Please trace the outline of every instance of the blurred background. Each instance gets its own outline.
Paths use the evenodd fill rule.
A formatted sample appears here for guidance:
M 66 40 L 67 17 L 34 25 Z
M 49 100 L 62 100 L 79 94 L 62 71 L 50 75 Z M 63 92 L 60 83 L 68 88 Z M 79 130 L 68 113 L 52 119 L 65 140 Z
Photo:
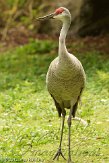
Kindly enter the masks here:
M 27 43 L 29 38 L 32 37 L 34 38 L 39 37 L 43 38 L 48 37 L 55 37 L 59 35 L 60 23 L 61 22 L 48 21 L 40 22 L 36 22 L 36 18 L 40 16 L 42 16 L 52 12 L 58 7 L 62 6 L 67 7 L 70 11 L 72 15 L 72 22 L 71 27 L 69 33 L 69 38 L 73 38 L 79 36 L 79 37 L 94 36 L 103 36 L 108 34 L 109 32 L 109 1 L 107 0 L 95 0 L 97 1 L 91 0 L 60 0 L 61 1 L 56 0 L 53 2 L 50 0 L 4 0 L 0 0 L 0 40 L 2 41 L 6 41 L 10 43 L 18 44 L 22 44 Z

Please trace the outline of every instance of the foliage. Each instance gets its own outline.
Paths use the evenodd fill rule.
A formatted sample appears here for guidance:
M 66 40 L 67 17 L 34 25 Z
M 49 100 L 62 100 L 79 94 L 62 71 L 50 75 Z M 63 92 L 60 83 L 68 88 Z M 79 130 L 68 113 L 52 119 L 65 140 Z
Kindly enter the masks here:
M 22 27 L 23 26 L 27 29 L 32 31 L 36 30 L 35 23 L 36 25 L 35 20 L 39 13 L 39 12 L 41 13 L 49 4 L 49 2 L 47 1 L 45 2 L 44 0 L 44 3 L 39 0 L 21 0 L 5 0 L 7 1 L 0 0 L 0 10 L 1 14 L 0 19 L 0 27 L 2 40 L 6 40 L 9 32 L 11 28 L 16 28 L 16 26 Z
M 45 82 L 46 73 L 50 63 L 56 56 L 56 52 L 57 44 L 52 41 L 37 41 L 31 41 L 28 45 L 22 46 L 0 55 L 0 143 L 0 163 L 6 162 L 26 162 L 24 161 L 33 162 L 52 162 L 52 158 L 58 147 L 60 135 L 60 123 L 61 119 L 58 118 L 56 110 L 52 100 L 46 89 Z M 87 83 L 86 88 L 83 94 L 82 103 L 83 101 L 82 107 L 78 109 L 78 115 L 87 120 L 90 124 L 86 128 L 77 122 L 72 122 L 71 147 L 72 157 L 75 162 L 81 163 L 81 161 L 85 163 L 88 162 L 88 163 L 109 162 L 109 157 L 108 155 L 109 147 L 109 93 L 108 89 L 109 83 L 109 61 L 106 55 L 101 55 L 99 51 L 88 51 L 83 54 L 77 52 L 77 56 L 83 64 L 87 75 Z M 64 132 L 64 137 L 62 149 L 67 158 L 67 139 L 68 133 L 67 120 L 66 120 Z M 72 45 L 68 48 L 74 49 L 74 45 Z M 60 162 L 65 162 L 60 157 Z

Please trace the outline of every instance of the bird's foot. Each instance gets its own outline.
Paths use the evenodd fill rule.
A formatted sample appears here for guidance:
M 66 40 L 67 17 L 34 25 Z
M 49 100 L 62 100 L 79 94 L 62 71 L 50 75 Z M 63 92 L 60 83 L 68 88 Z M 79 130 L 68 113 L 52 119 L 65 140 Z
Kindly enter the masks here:
M 74 163 L 71 159 L 70 157 L 68 160 L 68 163 Z
M 54 160 L 57 158 L 58 161 L 60 154 L 62 156 L 65 161 L 66 159 L 62 153 L 61 148 L 59 148 L 55 155 L 53 159 Z
M 68 163 L 75 163 L 73 161 L 69 160 L 68 159 Z

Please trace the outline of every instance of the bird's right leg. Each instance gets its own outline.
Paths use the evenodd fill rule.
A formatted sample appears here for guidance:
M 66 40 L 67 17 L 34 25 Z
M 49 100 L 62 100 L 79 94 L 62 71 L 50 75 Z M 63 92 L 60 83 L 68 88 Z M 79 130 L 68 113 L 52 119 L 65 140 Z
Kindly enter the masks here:
M 61 135 L 60 142 L 58 150 L 55 155 L 53 159 L 54 160 L 57 158 L 58 161 L 60 155 L 66 160 L 63 154 L 62 153 L 61 148 L 63 135 L 64 124 L 66 112 L 64 110 L 62 113 L 62 124 Z

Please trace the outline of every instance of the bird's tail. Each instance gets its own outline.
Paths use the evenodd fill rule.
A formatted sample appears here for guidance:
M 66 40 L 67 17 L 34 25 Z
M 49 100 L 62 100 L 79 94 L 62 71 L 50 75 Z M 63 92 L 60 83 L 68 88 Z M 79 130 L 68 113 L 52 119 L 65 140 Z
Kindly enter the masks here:
M 78 103 L 80 106 L 81 108 L 82 104 L 82 96 L 81 96 L 83 91 L 83 87 L 80 92 L 80 94 L 78 98 Z
M 78 107 L 78 103 L 80 106 L 80 108 L 82 104 L 81 97 L 83 89 L 83 87 L 80 92 L 80 96 L 79 94 L 77 101 L 73 107 L 72 114 L 72 115 L 74 118 Z

